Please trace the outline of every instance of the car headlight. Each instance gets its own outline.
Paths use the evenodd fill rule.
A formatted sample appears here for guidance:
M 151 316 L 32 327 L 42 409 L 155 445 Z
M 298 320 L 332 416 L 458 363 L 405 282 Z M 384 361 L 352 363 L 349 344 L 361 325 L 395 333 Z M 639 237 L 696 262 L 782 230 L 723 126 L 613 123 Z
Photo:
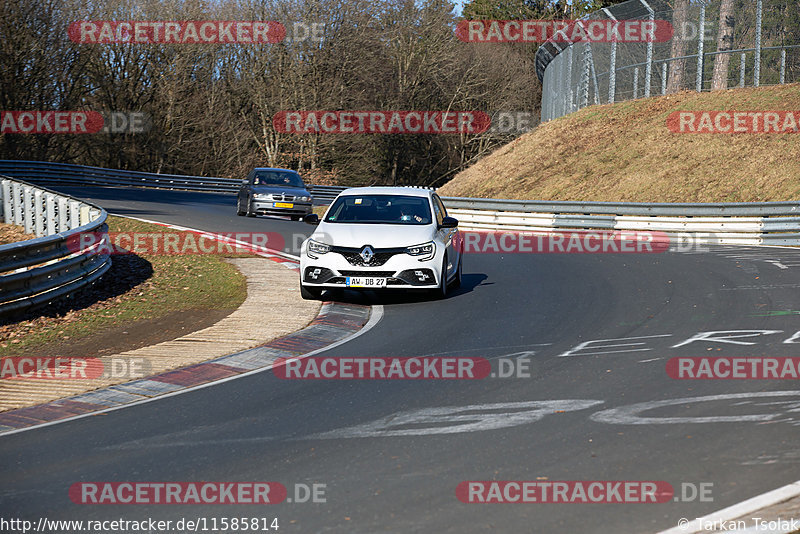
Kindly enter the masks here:
M 272 200 L 273 198 L 272 194 L 255 194 L 253 199 L 260 200 Z
M 309 240 L 307 246 L 306 252 L 309 258 L 315 259 L 317 258 L 316 254 L 322 255 L 328 253 L 332 247 L 330 245 L 312 240 Z
M 302 202 L 307 202 L 311 200 L 311 197 L 307 196 L 301 196 L 296 199 Z
M 421 261 L 428 260 L 432 258 L 435 254 L 436 248 L 435 243 L 432 241 L 426 243 L 409 247 L 405 249 L 406 254 L 417 257 Z

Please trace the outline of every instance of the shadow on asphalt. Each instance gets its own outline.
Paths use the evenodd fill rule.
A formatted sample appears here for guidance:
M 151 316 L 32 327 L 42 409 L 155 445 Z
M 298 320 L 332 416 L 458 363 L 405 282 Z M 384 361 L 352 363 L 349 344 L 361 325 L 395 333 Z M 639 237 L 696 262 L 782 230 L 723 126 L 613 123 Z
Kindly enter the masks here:
M 442 300 L 430 295 L 427 290 L 396 290 L 374 291 L 357 291 L 342 289 L 332 289 L 323 293 L 322 300 L 351 304 L 370 305 L 390 305 L 416 303 Z M 483 273 L 464 273 L 462 277 L 462 285 L 457 289 L 451 289 L 445 300 L 455 299 L 464 294 L 471 292 L 477 287 L 483 285 L 491 285 L 491 282 L 483 283 L 489 277 Z

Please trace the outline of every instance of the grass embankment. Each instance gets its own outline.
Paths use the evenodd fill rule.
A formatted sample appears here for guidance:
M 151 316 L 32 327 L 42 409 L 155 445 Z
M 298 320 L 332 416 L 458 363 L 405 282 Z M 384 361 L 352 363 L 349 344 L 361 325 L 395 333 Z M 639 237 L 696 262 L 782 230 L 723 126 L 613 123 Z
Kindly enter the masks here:
M 693 134 L 671 133 L 667 126 L 667 118 L 673 111 L 753 111 L 800 110 L 800 83 L 762 88 L 739 89 L 710 93 L 681 92 L 677 94 L 609 105 L 593 106 L 544 124 L 506 145 L 457 175 L 438 191 L 443 196 L 459 196 L 518 199 L 651 202 L 730 202 L 795 200 L 800 198 L 800 134 Z
M 110 269 L 95 286 L 80 290 L 67 300 L 0 324 L 0 353 L 4 356 L 29 355 L 45 356 L 58 355 L 87 356 L 131 349 L 167 340 L 213 324 L 237 308 L 246 298 L 246 281 L 243 275 L 220 255 L 114 255 Z M 108 217 L 109 232 L 162 233 L 169 230 L 163 227 L 123 218 Z

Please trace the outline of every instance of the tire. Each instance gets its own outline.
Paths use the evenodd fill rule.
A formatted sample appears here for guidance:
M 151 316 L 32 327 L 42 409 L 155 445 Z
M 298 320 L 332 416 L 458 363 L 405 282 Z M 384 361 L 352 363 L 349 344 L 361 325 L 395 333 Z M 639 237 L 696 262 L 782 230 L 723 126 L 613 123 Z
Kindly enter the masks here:
M 459 256 L 459 261 L 454 279 L 451 283 L 451 287 L 454 289 L 460 288 L 462 283 L 462 266 L 463 254 Z
M 256 214 L 252 212 L 252 203 L 250 198 L 248 196 L 247 203 L 246 211 L 245 213 L 247 217 L 254 217 L 257 215 Z
M 438 299 L 445 299 L 448 294 L 447 271 L 447 257 L 445 256 L 443 260 L 442 270 L 441 271 L 439 287 L 431 291 L 433 298 Z
M 241 199 L 237 197 L 237 205 L 236 212 L 237 216 L 244 216 L 246 212 L 241 209 Z
M 322 288 L 312 288 L 304 286 L 301 282 L 300 287 L 301 297 L 306 300 L 318 300 L 322 293 Z

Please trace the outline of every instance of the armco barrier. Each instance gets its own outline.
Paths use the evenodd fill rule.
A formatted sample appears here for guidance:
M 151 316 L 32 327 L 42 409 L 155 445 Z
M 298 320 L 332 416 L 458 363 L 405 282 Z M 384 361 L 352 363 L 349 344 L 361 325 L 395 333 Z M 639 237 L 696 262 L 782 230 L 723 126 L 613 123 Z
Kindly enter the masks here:
M 444 201 L 453 216 L 460 220 L 460 228 L 468 230 L 551 231 L 563 229 L 657 231 L 690 238 L 695 242 L 748 245 L 800 245 L 800 201 L 754 203 L 623 203 L 509 200 L 451 197 L 444 197 Z M 234 192 L 241 182 L 233 179 L 158 174 L 133 171 L 124 171 L 76 165 L 29 161 L 1 160 L 0 172 L 40 183 L 147 187 L 205 191 Z M 316 199 L 328 203 L 345 188 L 336 186 L 309 186 Z
M 83 254 L 77 254 L 67 245 L 71 236 L 84 232 L 105 231 L 107 214 L 103 209 L 83 201 L 4 176 L 0 176 L 0 215 L 5 223 L 22 226 L 26 233 L 36 234 L 36 238 L 0 246 L 0 318 L 59 299 L 96 280 L 109 269 L 111 261 L 107 254 L 94 254 L 91 250 Z
M 80 165 L 32 161 L 10 160 L 0 160 L 0 174 L 42 184 L 77 185 L 155 188 L 177 190 L 235 193 L 241 185 L 241 180 L 226 178 L 174 175 L 110 169 Z M 316 203 L 323 204 L 330 203 L 345 187 L 307 185 Z
M 659 204 L 504 200 L 472 198 L 444 197 L 450 215 L 458 219 L 461 230 L 551 232 L 559 230 L 597 230 L 656 231 L 697 243 L 746 245 L 777 245 L 800 246 L 800 202 L 730 203 L 693 204 L 689 203 L 663 203 Z

